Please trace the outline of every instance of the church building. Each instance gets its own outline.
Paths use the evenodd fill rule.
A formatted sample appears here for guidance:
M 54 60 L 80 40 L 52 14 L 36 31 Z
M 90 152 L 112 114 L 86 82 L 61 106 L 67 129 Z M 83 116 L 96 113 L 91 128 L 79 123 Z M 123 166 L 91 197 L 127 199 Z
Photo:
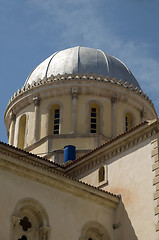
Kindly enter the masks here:
M 159 129 L 158 117 L 152 102 L 142 90 L 138 82 L 125 64 L 118 59 L 98 49 L 78 46 L 54 53 L 34 69 L 25 81 L 24 86 L 15 93 L 11 98 L 6 109 L 4 118 L 8 136 L 8 144 L 0 142 L 0 186 L 1 190 L 0 201 L 1 208 L 0 227 L 0 235 L 3 240 L 104 240 L 159 240 L 159 159 L 158 155 Z

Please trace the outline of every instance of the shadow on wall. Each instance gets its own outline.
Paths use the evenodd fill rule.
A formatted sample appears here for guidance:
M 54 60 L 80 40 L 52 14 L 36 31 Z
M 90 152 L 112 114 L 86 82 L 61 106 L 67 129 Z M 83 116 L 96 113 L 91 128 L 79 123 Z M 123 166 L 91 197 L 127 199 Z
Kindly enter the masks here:
M 115 239 L 120 240 L 128 240 L 126 239 L 133 240 L 139 240 L 136 235 L 135 232 L 135 231 L 130 220 L 123 203 L 121 198 L 120 204 L 116 210 L 116 216 L 115 223 L 113 225 L 114 230 L 115 234 Z

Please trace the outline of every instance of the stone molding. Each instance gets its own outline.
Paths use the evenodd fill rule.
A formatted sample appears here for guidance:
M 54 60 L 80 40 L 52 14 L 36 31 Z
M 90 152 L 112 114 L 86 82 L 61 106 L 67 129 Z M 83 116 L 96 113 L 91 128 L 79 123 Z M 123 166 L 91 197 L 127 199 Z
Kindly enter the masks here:
M 115 78 L 107 77 L 100 75 L 100 76 L 89 74 L 80 74 L 76 75 L 72 74 L 73 75 L 67 74 L 63 75 L 61 75 L 53 76 L 53 75 L 48 78 L 44 77 L 43 79 L 39 79 L 39 81 L 35 82 L 34 82 L 30 85 L 28 84 L 24 86 L 16 92 L 14 94 L 9 101 L 9 104 L 18 96 L 25 92 L 30 90 L 33 88 L 46 84 L 67 80 L 90 80 L 94 81 L 103 82 L 119 86 L 123 87 L 132 91 L 138 94 L 143 97 L 153 106 L 153 104 L 151 100 L 149 98 L 140 88 L 136 87 L 134 87 L 131 83 L 131 86 L 128 82 L 124 82 Z
M 93 151 L 91 155 L 87 157 L 87 153 L 84 159 L 80 161 L 80 158 L 76 160 L 78 162 L 76 163 L 70 164 L 70 166 L 68 165 L 66 170 L 67 174 L 68 175 L 74 178 L 78 179 L 80 175 L 93 168 L 96 166 L 100 167 L 101 166 L 108 160 L 120 154 L 142 142 L 155 135 L 159 132 L 159 126 L 155 126 L 153 129 L 149 129 L 145 132 L 143 129 L 143 133 L 133 136 L 129 135 L 127 139 L 120 142 L 114 140 L 114 146 L 111 145 L 111 140 L 110 142 L 110 146 L 106 147 L 107 148 L 101 146 L 101 150 L 104 150 L 100 152 L 100 148 L 96 150 Z M 159 176 L 158 178 L 158 183 L 159 181 Z
M 151 154 L 152 162 L 152 170 L 154 174 L 153 182 L 153 186 L 155 187 L 154 197 L 155 205 L 154 214 L 156 217 L 156 230 L 158 233 L 159 229 L 159 147 L 158 138 L 157 138 L 151 142 L 151 143 L 153 147 Z

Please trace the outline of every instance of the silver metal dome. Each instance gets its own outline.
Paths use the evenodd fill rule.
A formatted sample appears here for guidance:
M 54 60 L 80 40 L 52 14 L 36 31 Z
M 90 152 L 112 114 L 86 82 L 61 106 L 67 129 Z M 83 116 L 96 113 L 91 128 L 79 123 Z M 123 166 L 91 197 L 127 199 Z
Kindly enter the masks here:
M 135 87 L 141 88 L 140 87 L 137 81 L 125 64 L 116 58 L 100 50 L 91 48 L 77 46 L 75 47 L 60 51 L 55 53 L 48 58 L 35 68 L 26 80 L 25 85 L 28 83 L 31 84 L 35 81 L 36 83 L 39 79 L 43 79 L 45 77 L 49 77 L 53 74 L 55 76 L 59 74 L 61 75 L 68 74 L 92 74 L 108 76 L 113 77 L 119 80 L 121 79 L 122 81 L 127 82 Z

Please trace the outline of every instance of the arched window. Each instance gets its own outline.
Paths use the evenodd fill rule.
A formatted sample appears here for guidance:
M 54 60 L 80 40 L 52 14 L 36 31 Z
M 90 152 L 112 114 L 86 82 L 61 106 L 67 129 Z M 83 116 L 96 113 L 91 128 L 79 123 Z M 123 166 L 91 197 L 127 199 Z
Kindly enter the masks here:
M 38 201 L 33 200 L 29 199 L 25 199 L 27 200 L 23 200 L 19 203 L 17 205 L 15 209 L 14 213 L 12 217 L 11 240 L 29 240 L 33 239 L 37 240 L 41 239 L 41 240 L 45 239 L 49 239 L 49 231 L 50 229 L 48 225 L 48 216 L 47 216 L 45 211 L 41 206 Z
M 89 108 L 90 116 L 90 133 L 99 133 L 100 125 L 99 127 L 100 123 L 100 109 L 98 104 L 94 103 L 90 105 L 90 110 Z
M 125 131 L 126 131 L 130 130 L 133 126 L 133 118 L 131 113 L 129 112 L 128 111 L 125 115 Z
M 21 116 L 19 124 L 19 128 L 18 143 L 18 148 L 24 149 L 25 141 L 26 127 L 26 115 L 25 114 Z
M 60 106 L 58 104 L 54 104 L 56 105 L 51 106 L 49 113 L 49 134 L 59 134 L 60 132 Z
M 83 240 L 110 240 L 110 238 L 108 233 L 104 226 L 103 227 L 100 223 L 96 222 L 92 221 L 94 222 L 89 222 L 84 225 L 82 229 L 82 231 L 80 239 Z

